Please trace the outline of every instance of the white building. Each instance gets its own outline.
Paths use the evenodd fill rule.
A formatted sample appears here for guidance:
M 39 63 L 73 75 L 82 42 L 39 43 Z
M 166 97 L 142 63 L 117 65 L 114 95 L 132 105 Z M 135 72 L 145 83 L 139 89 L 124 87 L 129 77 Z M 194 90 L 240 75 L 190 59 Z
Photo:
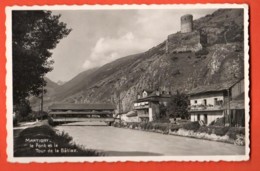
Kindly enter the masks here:
M 194 89 L 189 93 L 190 99 L 190 110 L 189 110 L 191 121 L 203 121 L 207 125 L 208 125 L 217 119 L 225 116 L 225 125 L 236 125 L 239 123 L 242 127 L 244 124 L 244 107 L 243 103 L 244 99 L 244 79 L 240 79 L 239 81 L 228 82 L 223 84 L 217 84 L 206 86 L 201 86 Z M 234 105 L 233 104 L 240 104 L 239 107 Z M 239 96 L 239 103 L 237 99 Z
M 160 105 L 168 106 L 167 105 L 171 97 L 171 93 L 170 92 L 155 90 L 156 91 L 148 90 L 143 90 L 139 95 L 138 93 L 137 99 L 134 103 L 134 105 L 133 107 L 136 112 L 140 122 L 150 122 L 156 120 L 161 111 L 160 110 Z
M 129 112 L 124 114 L 120 114 L 120 120 L 124 122 L 140 122 L 140 119 L 138 117 L 136 112 L 135 111 L 131 111 Z

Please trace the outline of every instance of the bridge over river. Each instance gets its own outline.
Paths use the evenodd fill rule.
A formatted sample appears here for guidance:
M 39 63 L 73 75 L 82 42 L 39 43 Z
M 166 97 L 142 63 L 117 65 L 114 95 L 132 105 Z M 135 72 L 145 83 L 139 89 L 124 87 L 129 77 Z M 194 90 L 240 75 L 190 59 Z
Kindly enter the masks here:
M 74 142 L 83 146 L 90 149 L 94 149 L 104 151 L 106 155 L 113 156 L 151 156 L 170 155 L 168 156 L 179 155 L 241 155 L 245 154 L 245 146 L 236 146 L 232 144 L 223 143 L 205 140 L 196 139 L 177 136 L 169 135 L 165 135 L 157 133 L 134 130 L 129 129 L 119 128 L 105 126 L 99 125 L 101 126 L 84 126 L 75 124 L 73 125 L 67 124 L 69 125 L 61 125 L 56 127 L 58 130 L 67 132 L 71 136 L 73 137 Z

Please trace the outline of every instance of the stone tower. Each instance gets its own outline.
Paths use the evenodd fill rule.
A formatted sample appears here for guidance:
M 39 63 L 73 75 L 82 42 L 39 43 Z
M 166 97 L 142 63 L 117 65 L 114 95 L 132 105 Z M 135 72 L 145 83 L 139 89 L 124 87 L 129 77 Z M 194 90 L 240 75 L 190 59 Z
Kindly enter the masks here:
M 185 33 L 192 32 L 193 28 L 193 16 L 189 14 L 185 15 L 184 14 L 181 18 L 181 33 Z

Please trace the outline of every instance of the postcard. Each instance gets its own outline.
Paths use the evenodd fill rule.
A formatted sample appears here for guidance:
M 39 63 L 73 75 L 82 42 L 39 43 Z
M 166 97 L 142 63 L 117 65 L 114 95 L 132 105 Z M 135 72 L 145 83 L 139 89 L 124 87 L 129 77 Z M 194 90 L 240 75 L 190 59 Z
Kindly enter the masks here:
M 250 146 L 249 65 L 249 40 L 248 29 L 249 23 L 248 6 L 244 4 L 188 4 L 186 5 L 92 5 L 14 6 L 6 7 L 6 41 L 7 73 L 6 77 L 7 93 L 7 147 L 8 161 L 21 163 L 40 162 L 93 162 L 104 161 L 108 162 L 127 161 L 242 161 L 249 160 Z

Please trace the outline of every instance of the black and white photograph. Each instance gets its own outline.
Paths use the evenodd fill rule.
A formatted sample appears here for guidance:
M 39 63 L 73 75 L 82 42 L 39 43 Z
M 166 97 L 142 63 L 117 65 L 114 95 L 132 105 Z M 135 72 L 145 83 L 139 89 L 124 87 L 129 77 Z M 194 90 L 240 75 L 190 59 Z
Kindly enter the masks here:
M 7 146 L 8 161 L 25 163 L 32 162 L 86 162 L 105 161 L 110 162 L 123 161 L 249 161 L 250 143 L 249 63 L 248 6 L 244 4 L 197 4 L 195 5 L 105 5 L 61 6 L 15 6 L 6 8 L 7 39 L 6 43 L 7 55 L 6 75 L 7 97 Z

